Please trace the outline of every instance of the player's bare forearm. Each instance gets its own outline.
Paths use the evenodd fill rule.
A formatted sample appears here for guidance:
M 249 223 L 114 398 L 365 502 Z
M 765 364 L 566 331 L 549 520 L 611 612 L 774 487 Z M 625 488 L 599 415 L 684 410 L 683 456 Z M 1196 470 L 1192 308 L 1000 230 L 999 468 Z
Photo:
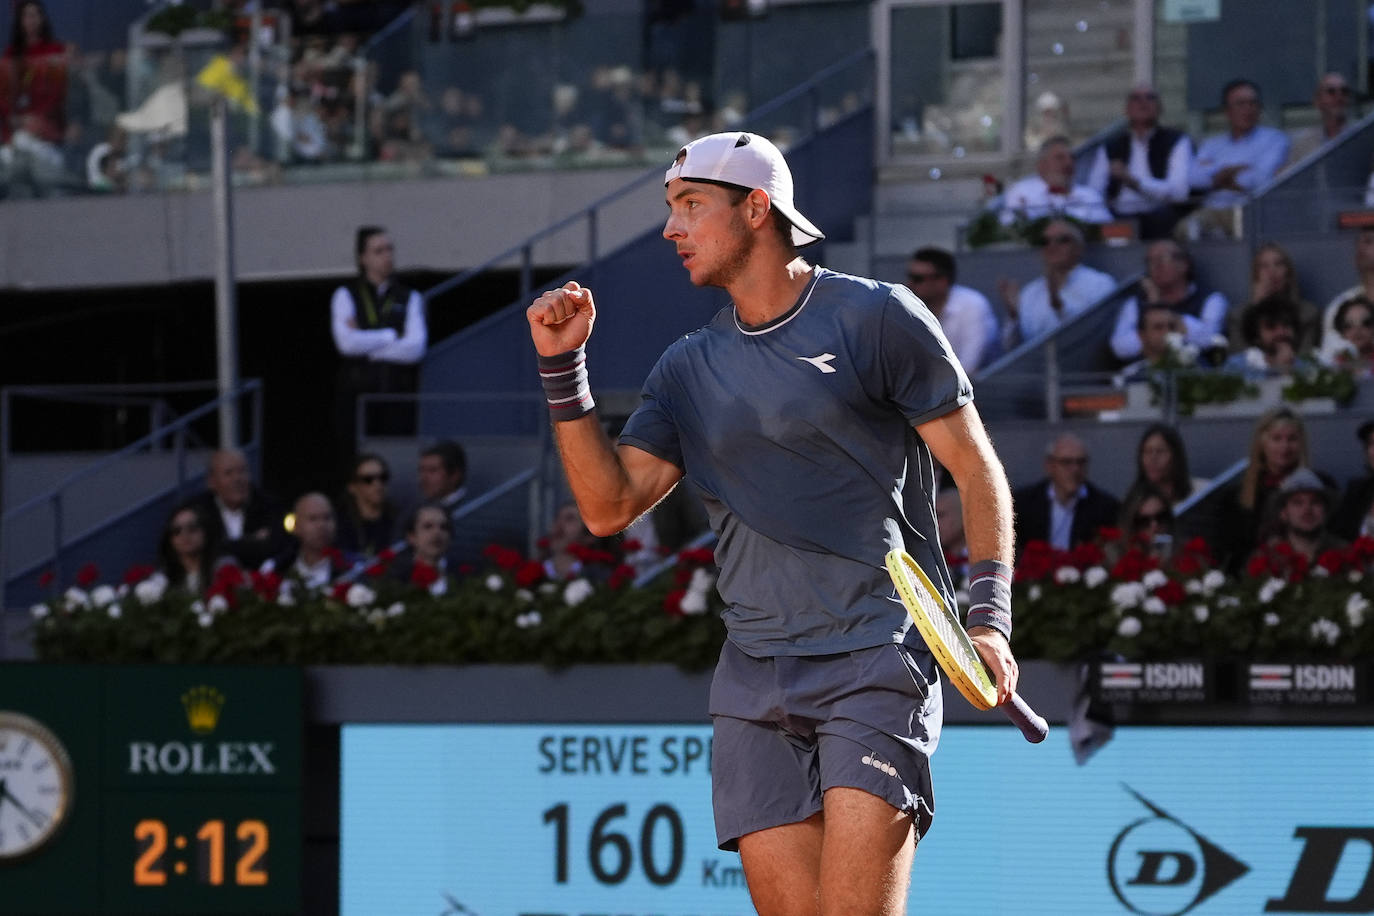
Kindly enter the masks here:
M 597 536 L 608 536 L 622 530 L 670 491 L 681 475 L 676 466 L 631 446 L 613 446 L 593 412 L 576 420 L 554 423 L 555 434 L 566 476 L 584 521 L 590 531 Z
M 951 475 L 960 494 L 970 561 L 996 560 L 1011 566 L 1014 558 L 1013 510 L 1011 494 L 1005 473 L 974 406 L 970 403 L 951 413 L 921 425 L 918 430 L 937 460 Z

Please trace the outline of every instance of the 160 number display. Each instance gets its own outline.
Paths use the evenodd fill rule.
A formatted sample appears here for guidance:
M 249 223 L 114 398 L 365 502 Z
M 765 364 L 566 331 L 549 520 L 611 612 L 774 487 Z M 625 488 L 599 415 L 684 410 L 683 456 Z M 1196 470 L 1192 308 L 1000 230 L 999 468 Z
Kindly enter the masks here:
M 625 825 L 616 822 L 628 817 L 627 804 L 617 803 L 605 808 L 596 816 L 587 838 L 586 856 L 592 874 L 601 884 L 616 885 L 625 881 L 630 874 L 637 858 L 646 879 L 654 885 L 665 886 L 675 883 L 682 869 L 685 851 L 683 822 L 677 810 L 667 803 L 656 804 L 647 811 L 638 826 L 638 855 L 629 835 L 622 831 Z M 543 823 L 553 825 L 555 833 L 554 875 L 556 883 L 567 884 L 570 847 L 570 811 L 568 803 L 561 803 L 543 811 Z M 657 841 L 660 824 L 667 830 L 667 851 L 659 850 Z

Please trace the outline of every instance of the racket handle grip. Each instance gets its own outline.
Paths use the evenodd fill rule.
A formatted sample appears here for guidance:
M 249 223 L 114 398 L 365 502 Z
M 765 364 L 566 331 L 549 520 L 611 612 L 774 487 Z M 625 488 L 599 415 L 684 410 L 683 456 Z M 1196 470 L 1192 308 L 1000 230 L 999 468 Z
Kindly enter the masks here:
M 1009 700 L 1003 704 L 1002 708 L 1009 719 L 1022 733 L 1026 740 L 1032 743 L 1040 743 L 1045 739 L 1048 733 L 1049 727 L 1045 719 L 1033 710 L 1018 693 L 1013 692 Z

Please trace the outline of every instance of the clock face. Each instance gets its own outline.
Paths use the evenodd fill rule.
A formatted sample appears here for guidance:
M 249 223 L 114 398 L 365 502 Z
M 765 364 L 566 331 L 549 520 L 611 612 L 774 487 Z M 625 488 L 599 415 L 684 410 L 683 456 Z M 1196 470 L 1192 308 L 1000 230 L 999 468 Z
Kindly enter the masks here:
M 30 717 L 15 713 L 0 711 L 0 863 L 24 856 L 37 850 L 56 836 L 70 811 L 73 794 L 72 768 L 65 748 L 52 732 Z

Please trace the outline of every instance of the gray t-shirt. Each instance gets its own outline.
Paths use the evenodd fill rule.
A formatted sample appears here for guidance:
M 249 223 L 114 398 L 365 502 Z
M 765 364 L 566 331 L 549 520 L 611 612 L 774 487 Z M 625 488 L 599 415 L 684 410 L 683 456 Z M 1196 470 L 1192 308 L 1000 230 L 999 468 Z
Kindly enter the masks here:
M 888 550 L 903 546 L 953 603 L 953 592 L 938 540 L 933 501 L 935 485 L 930 451 L 912 428 L 972 401 L 972 386 L 931 313 L 904 287 L 817 269 L 793 309 L 763 327 L 739 325 L 733 307 L 721 310 L 707 326 L 675 342 L 665 351 L 645 383 L 642 403 L 627 422 L 619 440 L 678 465 L 701 496 L 719 540 L 715 552 L 729 638 L 754 656 L 830 654 L 896 641 L 919 643 L 882 564 Z

